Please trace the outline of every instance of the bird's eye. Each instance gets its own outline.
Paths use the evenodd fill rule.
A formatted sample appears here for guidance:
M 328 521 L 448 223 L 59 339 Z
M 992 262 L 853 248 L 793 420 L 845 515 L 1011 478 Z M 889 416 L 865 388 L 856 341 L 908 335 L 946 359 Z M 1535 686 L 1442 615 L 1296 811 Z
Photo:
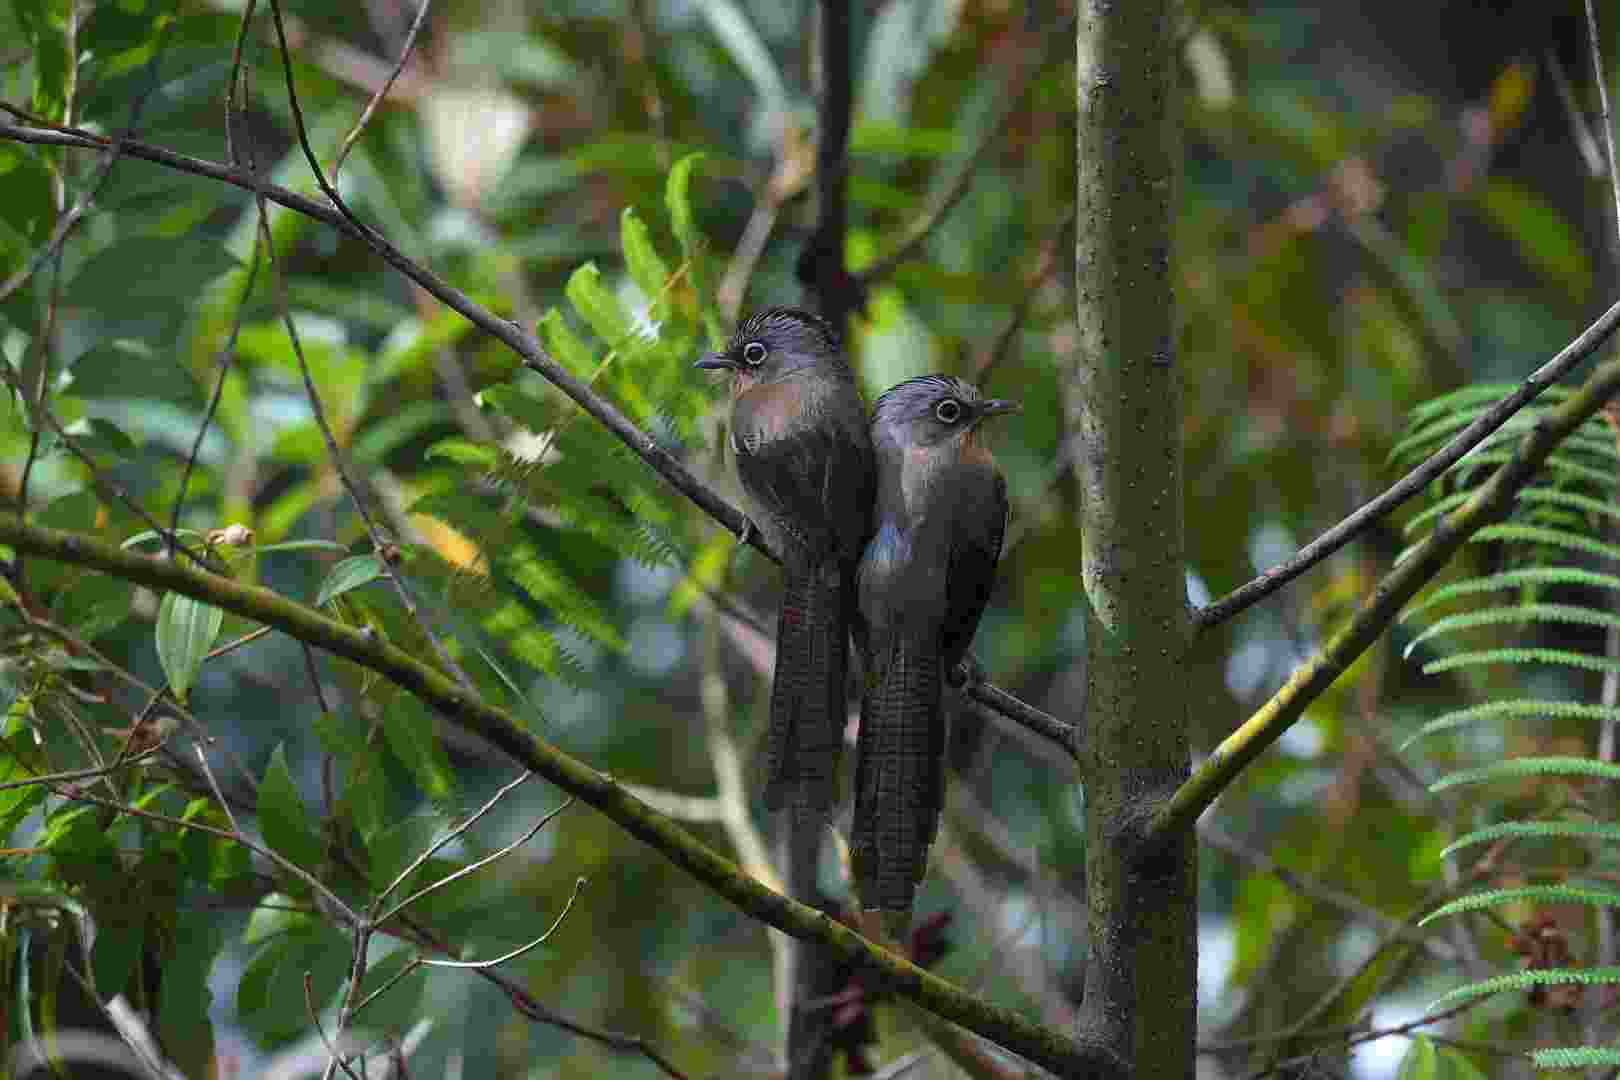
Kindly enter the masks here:
M 939 402 L 935 408 L 935 414 L 939 421 L 946 424 L 953 424 L 960 419 L 962 412 L 962 407 L 956 400 L 948 398 Z
M 746 343 L 742 351 L 743 360 L 750 366 L 757 367 L 763 363 L 767 355 L 768 351 L 765 345 L 756 341 Z

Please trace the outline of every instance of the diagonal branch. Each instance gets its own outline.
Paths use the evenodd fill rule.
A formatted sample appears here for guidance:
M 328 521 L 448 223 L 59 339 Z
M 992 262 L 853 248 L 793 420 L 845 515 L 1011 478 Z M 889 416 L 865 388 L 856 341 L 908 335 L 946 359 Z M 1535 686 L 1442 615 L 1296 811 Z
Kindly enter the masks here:
M 1260 576 L 1218 600 L 1195 611 L 1193 617 L 1197 630 L 1204 631 L 1219 625 L 1262 600 L 1350 542 L 1453 465 L 1552 384 L 1598 350 L 1620 324 L 1620 302 L 1616 303 L 1550 360 L 1524 379 L 1519 387 L 1466 427 L 1434 454 L 1383 493 L 1308 544 L 1293 557 L 1266 570 Z
M 889 989 L 1057 1073 L 1124 1079 L 1128 1071 L 1112 1049 L 1087 1032 L 1074 1037 L 1029 1021 L 1014 1010 L 989 1003 L 875 945 L 827 915 L 786 898 L 760 884 L 667 817 L 634 797 L 619 783 L 522 728 L 507 711 L 487 703 L 429 665 L 371 633 L 343 624 L 265 588 L 198 571 L 175 562 L 143 556 L 76 534 L 47 529 L 0 517 L 0 541 L 28 554 L 100 571 L 158 590 L 173 590 L 269 625 L 382 675 L 427 703 L 460 728 L 481 737 L 554 784 L 592 806 L 750 916 L 799 938 L 828 946 L 851 961 L 874 969 Z
M 1151 848 L 1167 843 L 1186 832 L 1250 761 L 1281 736 L 1384 630 L 1403 606 L 1442 569 L 1456 551 L 1479 529 L 1508 515 L 1515 498 L 1554 449 L 1620 391 L 1620 360 L 1599 367 L 1576 394 L 1540 418 L 1516 447 L 1514 453 L 1472 497 L 1440 521 L 1428 537 L 1386 576 L 1349 622 L 1296 671 L 1276 694 L 1216 748 L 1195 772 L 1149 819 L 1144 838 Z M 1594 334 L 1589 330 L 1578 342 Z
M 119 148 L 127 156 L 235 186 L 326 224 L 347 236 L 370 244 L 390 266 L 519 355 L 524 366 L 545 378 L 627 446 L 669 484 L 718 523 L 777 564 L 781 559 L 745 514 L 702 481 L 654 437 L 640 429 L 613 404 L 554 360 L 522 325 L 500 318 L 401 252 L 378 233 L 354 223 L 333 207 L 264 180 L 251 172 L 181 154 L 136 140 L 107 138 L 83 130 L 29 127 L 0 119 L 0 138 L 26 143 L 100 150 Z M 987 701 L 988 705 L 1017 721 L 1018 717 Z

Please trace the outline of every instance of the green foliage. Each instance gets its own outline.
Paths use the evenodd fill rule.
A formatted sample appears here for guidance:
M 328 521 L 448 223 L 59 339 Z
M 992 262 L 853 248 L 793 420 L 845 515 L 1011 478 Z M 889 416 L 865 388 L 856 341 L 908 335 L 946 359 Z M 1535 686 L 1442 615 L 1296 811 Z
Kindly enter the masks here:
M 1429 790 L 1460 793 L 1477 800 L 1472 814 L 1501 818 L 1462 833 L 1444 848 L 1443 857 L 1489 858 L 1489 852 L 1522 851 L 1536 869 L 1533 883 L 1471 890 L 1439 906 L 1419 923 L 1505 907 L 1533 938 L 1544 912 L 1585 905 L 1600 919 L 1620 903 L 1620 893 L 1582 883 L 1582 879 L 1616 864 L 1620 829 L 1604 820 L 1620 800 L 1602 785 L 1620 778 L 1620 767 L 1595 757 L 1550 752 L 1560 731 L 1586 732 L 1583 745 L 1596 745 L 1596 732 L 1619 721 L 1610 692 L 1579 680 L 1579 672 L 1601 676 L 1607 685 L 1620 677 L 1620 667 L 1602 641 L 1620 639 L 1620 619 L 1612 611 L 1620 546 L 1610 541 L 1615 519 L 1613 492 L 1620 461 L 1613 432 L 1595 420 L 1549 459 L 1548 466 L 1520 496 L 1511 519 L 1478 531 L 1472 539 L 1492 571 L 1449 582 L 1409 609 L 1403 618 L 1426 623 L 1409 639 L 1403 654 L 1435 655 L 1421 665 L 1425 675 L 1453 674 L 1470 679 L 1485 701 L 1429 719 L 1406 741 L 1405 748 L 1444 732 L 1461 736 L 1500 724 L 1499 743 L 1519 748 L 1470 767 L 1448 760 Z M 1450 470 L 1428 507 L 1407 521 L 1408 537 L 1435 526 L 1472 496 L 1493 465 L 1505 461 L 1541 412 L 1567 394 L 1555 386 Z M 1548 966 L 1471 982 L 1443 996 L 1432 1008 L 1443 1010 L 1485 995 L 1517 990 L 1532 1005 L 1543 987 L 1620 982 L 1620 969 L 1579 967 L 1567 947 L 1540 954 Z M 1485 411 L 1500 384 L 1447 395 L 1412 411 L 1411 431 L 1391 452 L 1393 462 L 1408 467 Z M 1568 688 L 1568 699 L 1545 697 L 1549 676 Z M 1541 1068 L 1555 1067 L 1555 1055 L 1536 1062 Z M 1547 816 L 1521 818 L 1531 807 Z

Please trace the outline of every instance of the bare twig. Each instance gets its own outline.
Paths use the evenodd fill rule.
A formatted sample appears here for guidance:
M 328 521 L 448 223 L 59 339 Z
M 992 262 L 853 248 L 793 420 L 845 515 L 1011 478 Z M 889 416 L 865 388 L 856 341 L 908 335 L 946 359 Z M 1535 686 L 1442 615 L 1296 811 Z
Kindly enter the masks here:
M 222 399 L 224 385 L 235 355 L 236 345 L 243 322 L 248 299 L 252 293 L 258 270 L 262 234 L 256 230 L 247 280 L 233 316 L 230 332 L 217 357 L 217 376 L 183 469 L 181 481 L 170 516 L 169 533 L 174 534 L 178 530 L 182 510 L 195 464 L 207 431 Z
M 1515 447 L 1512 454 L 1468 500 L 1446 517 L 1386 576 L 1339 631 L 1296 669 L 1287 682 L 1216 749 L 1175 792 L 1173 796 L 1154 810 L 1142 837 L 1151 848 L 1171 842 L 1191 830 L 1199 815 L 1213 803 L 1245 766 L 1282 735 L 1373 641 L 1377 640 L 1404 605 L 1444 567 L 1459 548 L 1482 527 L 1507 515 L 1519 491 L 1530 481 L 1553 450 L 1620 392 L 1620 361 L 1610 361 L 1597 368 L 1575 394 L 1542 415 Z
M 1273 593 L 1345 545 L 1424 488 L 1515 415 L 1544 390 L 1598 350 L 1620 324 L 1620 302 L 1616 303 L 1552 358 L 1524 379 L 1519 387 L 1473 421 L 1436 452 L 1384 492 L 1309 543 L 1293 557 L 1266 570 L 1260 576 L 1192 614 L 1199 631 L 1217 626 Z
M 344 1059 L 349 1055 L 340 1050 L 326 1035 L 313 1000 L 312 977 L 310 972 L 304 971 L 302 982 L 307 1015 L 318 1036 L 319 1040 L 328 1053 L 328 1072 L 335 1068 L 339 1068 L 352 1080 L 360 1080 Z M 344 1037 L 340 1029 L 339 1038 Z
M 887 278 L 898 267 L 916 254 L 966 193 L 978 168 L 1006 129 L 1008 120 L 1027 89 L 1033 77 L 1043 66 L 1049 54 L 1046 49 L 1028 50 L 1010 47 L 1009 52 L 1015 57 L 1006 95 L 1000 103 L 995 120 L 986 126 L 978 143 L 960 162 L 951 178 L 905 229 L 899 241 L 889 250 L 855 273 L 855 280 L 863 291 Z M 1047 32 L 1046 42 L 1055 52 L 1074 41 L 1072 26 L 1067 30 L 1059 28 Z
M 517 958 L 546 942 L 559 927 L 570 912 L 582 888 L 586 883 L 586 878 L 578 876 L 571 895 L 564 908 L 545 932 L 530 942 L 497 957 L 481 961 L 434 960 L 422 959 L 423 966 L 446 968 L 471 969 L 494 968 Z
M 1599 96 L 1602 131 L 1608 174 L 1613 194 L 1616 231 L 1620 234 L 1620 168 L 1617 169 L 1615 143 L 1609 98 L 1608 81 L 1602 58 L 1593 0 L 1585 0 L 1585 14 L 1593 73 Z
M 418 34 L 424 23 L 432 0 L 421 0 L 419 8 L 406 36 L 398 62 L 393 67 L 385 81 L 372 95 L 354 126 L 343 140 L 332 166 L 334 180 L 338 175 L 344 162 L 355 142 L 363 131 L 376 108 L 393 86 L 409 60 Z
M 1548 49 L 1545 54 L 1545 64 L 1552 76 L 1555 87 L 1570 124 L 1572 136 L 1589 176 L 1596 178 L 1603 176 L 1606 168 L 1601 151 L 1576 98 L 1569 78 L 1554 49 Z
M 514 841 L 429 884 L 398 903 L 379 918 L 378 922 L 385 923 L 400 912 L 433 892 L 492 864 L 523 845 L 554 819 L 571 806 L 574 800 L 570 798 L 540 818 Z M 489 812 L 504 794 L 533 775 L 526 773 L 521 777 L 510 783 L 465 823 L 443 838 L 399 876 L 389 889 L 401 883 L 435 851 L 461 833 L 481 816 Z

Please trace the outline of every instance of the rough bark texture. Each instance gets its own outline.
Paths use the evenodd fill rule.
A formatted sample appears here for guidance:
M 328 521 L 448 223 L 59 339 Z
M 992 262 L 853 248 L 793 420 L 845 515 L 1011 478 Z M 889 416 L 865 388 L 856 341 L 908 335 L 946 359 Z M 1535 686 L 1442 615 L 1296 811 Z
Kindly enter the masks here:
M 1077 28 L 1078 155 L 1077 250 L 1080 367 L 1071 399 L 1071 428 L 1081 440 L 1077 477 L 1082 495 L 1083 571 L 1092 610 L 1088 622 L 1089 697 L 1081 762 L 1087 814 L 1087 871 L 1091 957 L 1086 983 L 1086 1013 L 1095 1033 L 1134 1063 L 1136 1077 L 1192 1077 L 1196 1018 L 1195 848 L 1189 836 L 1149 856 L 1140 845 L 1144 821 L 1188 774 L 1187 691 L 1190 681 L 1180 673 L 1190 636 L 1185 598 L 1181 485 L 1181 382 L 1176 353 L 1171 240 L 1179 149 L 1173 23 L 1168 0 L 1082 2 Z

